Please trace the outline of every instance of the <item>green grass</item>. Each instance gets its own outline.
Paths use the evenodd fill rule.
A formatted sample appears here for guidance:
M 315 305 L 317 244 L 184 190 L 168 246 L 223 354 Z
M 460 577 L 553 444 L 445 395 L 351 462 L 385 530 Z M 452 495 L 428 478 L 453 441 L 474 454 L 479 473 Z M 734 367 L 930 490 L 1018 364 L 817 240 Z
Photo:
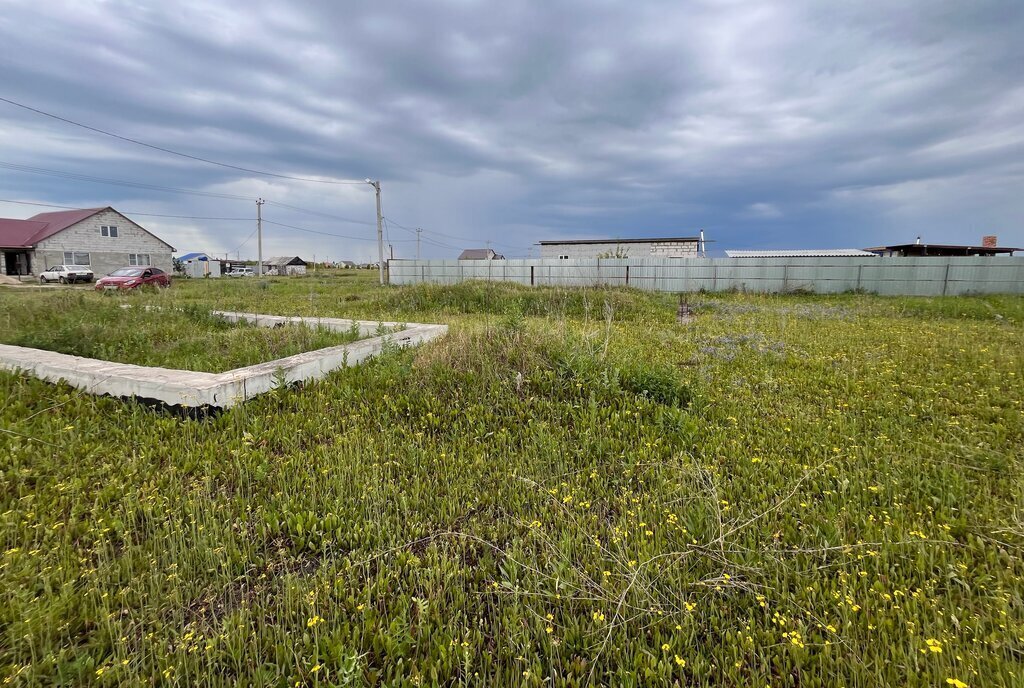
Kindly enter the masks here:
M 304 352 L 351 342 L 358 339 L 358 330 L 339 332 L 303 325 L 266 328 L 247 323 L 231 323 L 212 314 L 210 309 L 193 304 L 150 310 L 140 307 L 122 308 L 122 300 L 89 293 L 67 291 L 43 295 L 9 289 L 0 294 L 0 343 L 41 349 L 79 356 L 140 365 L 210 372 L 219 372 L 269 361 Z
M 452 324 L 449 336 L 415 350 L 397 351 L 301 388 L 281 389 L 206 420 L 179 419 L 131 402 L 95 397 L 14 375 L 0 375 L 0 674 L 24 685 L 526 685 L 881 686 L 1022 685 L 1023 629 L 1024 299 L 692 295 L 699 314 L 691 325 L 675 324 L 675 297 L 620 290 L 563 291 L 487 284 L 379 289 L 365 276 L 322 275 L 290 280 L 184 281 L 133 303 Z

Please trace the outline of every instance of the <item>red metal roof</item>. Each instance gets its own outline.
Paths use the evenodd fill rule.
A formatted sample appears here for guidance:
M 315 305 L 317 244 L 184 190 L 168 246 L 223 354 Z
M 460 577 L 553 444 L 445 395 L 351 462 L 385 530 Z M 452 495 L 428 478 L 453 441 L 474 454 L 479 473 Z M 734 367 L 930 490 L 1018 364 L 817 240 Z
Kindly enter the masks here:
M 31 248 L 43 240 L 71 226 L 108 208 L 86 209 L 41 213 L 26 220 L 0 218 L 0 247 L 9 248 Z
M 0 248 L 26 248 L 31 247 L 31 238 L 47 228 L 47 223 L 27 220 L 0 218 Z

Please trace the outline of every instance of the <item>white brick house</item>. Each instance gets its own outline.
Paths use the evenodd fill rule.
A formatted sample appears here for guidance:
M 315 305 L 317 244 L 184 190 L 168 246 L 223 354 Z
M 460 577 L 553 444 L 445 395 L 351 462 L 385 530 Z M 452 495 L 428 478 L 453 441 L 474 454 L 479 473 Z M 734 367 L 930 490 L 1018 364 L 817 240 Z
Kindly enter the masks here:
M 89 265 L 98 278 L 122 267 L 134 265 L 150 265 L 168 272 L 172 271 L 172 255 L 174 248 L 111 207 L 42 213 L 25 220 L 0 218 L 0 274 L 35 275 L 54 265 L 67 264 Z
M 541 251 L 541 258 L 584 259 L 601 258 L 656 258 L 697 257 L 698 251 L 699 237 L 674 237 L 664 238 L 612 239 L 551 241 L 540 241 Z

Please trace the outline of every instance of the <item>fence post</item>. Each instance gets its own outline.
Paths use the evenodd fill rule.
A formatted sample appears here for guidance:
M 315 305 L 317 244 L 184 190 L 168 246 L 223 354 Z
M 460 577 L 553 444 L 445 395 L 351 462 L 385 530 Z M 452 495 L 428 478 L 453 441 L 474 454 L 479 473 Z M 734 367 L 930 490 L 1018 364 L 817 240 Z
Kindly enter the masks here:
M 712 287 L 712 292 L 717 292 L 717 263 L 713 263 L 712 268 L 713 266 Z
M 856 291 L 861 291 L 863 264 L 858 264 L 857 278 L 856 287 Z
M 947 261 L 945 268 L 942 293 L 943 296 L 947 296 L 950 267 L 950 262 Z
M 787 262 L 784 266 L 783 287 L 783 293 L 789 293 L 788 278 L 788 268 L 789 266 Z

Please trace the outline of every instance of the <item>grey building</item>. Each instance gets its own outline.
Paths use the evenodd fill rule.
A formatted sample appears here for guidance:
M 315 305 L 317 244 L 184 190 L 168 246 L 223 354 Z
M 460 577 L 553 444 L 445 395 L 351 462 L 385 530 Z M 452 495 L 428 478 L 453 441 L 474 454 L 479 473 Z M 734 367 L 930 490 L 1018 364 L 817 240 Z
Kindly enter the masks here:
M 874 257 L 878 254 L 858 249 L 798 249 L 794 250 L 724 250 L 727 258 L 809 258 L 832 257 Z
M 693 258 L 698 256 L 699 237 L 667 237 L 663 238 L 605 239 L 554 241 L 540 241 L 541 258 L 571 259 L 616 258 Z
M 926 244 L 919 241 L 913 243 L 872 247 L 864 250 L 880 256 L 895 257 L 938 257 L 961 256 L 1005 256 L 1012 257 L 1015 252 L 1024 252 L 1024 248 L 996 246 L 995 237 L 986 237 L 981 246 L 971 245 Z
M 40 213 L 26 220 L 0 218 L 0 274 L 21 275 L 35 275 L 52 266 L 64 264 L 89 265 L 98 278 L 124 266 L 149 265 L 171 273 L 173 247 L 111 207 Z
M 305 275 L 307 271 L 307 262 L 297 256 L 283 256 L 281 257 L 273 257 L 264 261 L 264 268 L 265 274 L 283 276 L 290 275 Z
M 504 256 L 495 252 L 493 249 L 487 248 L 481 249 L 466 249 L 459 255 L 458 260 L 503 260 Z

